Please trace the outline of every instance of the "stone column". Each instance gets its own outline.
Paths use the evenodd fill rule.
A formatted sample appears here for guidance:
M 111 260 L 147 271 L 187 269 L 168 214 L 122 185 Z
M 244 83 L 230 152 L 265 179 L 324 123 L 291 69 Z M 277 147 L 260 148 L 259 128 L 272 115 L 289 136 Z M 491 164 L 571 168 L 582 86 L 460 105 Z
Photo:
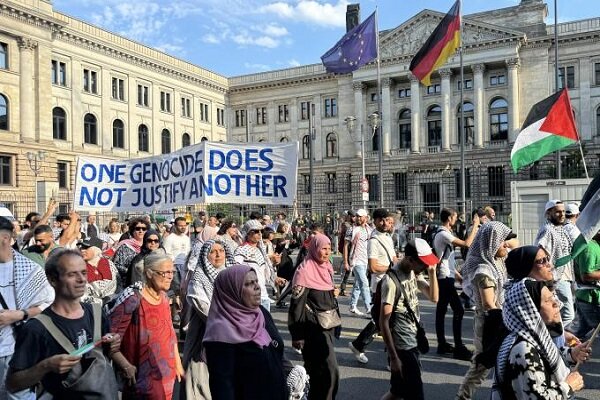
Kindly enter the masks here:
M 505 60 L 508 68 L 508 107 L 509 141 L 510 143 L 514 142 L 518 133 L 520 128 L 519 113 L 520 102 L 519 93 L 518 70 L 520 66 L 518 58 Z
M 451 148 L 450 143 L 450 135 L 452 115 L 451 100 L 451 89 L 450 78 L 452 74 L 451 69 L 443 69 L 438 71 L 442 78 L 441 85 L 442 107 L 442 151 L 450 151 Z
M 391 149 L 391 102 L 390 87 L 392 84 L 392 79 L 388 78 L 383 78 L 381 81 L 382 95 L 381 110 L 382 114 L 381 127 L 383 135 L 383 145 L 382 149 L 384 154 L 389 154 Z
M 483 123 L 484 119 L 484 86 L 483 75 L 485 68 L 484 63 L 471 65 L 474 77 L 474 146 L 477 148 L 483 148 L 483 137 L 484 127 Z
M 417 77 L 410 72 L 408 76 L 411 83 L 411 153 L 420 153 L 420 142 L 421 106 L 420 98 L 421 94 L 420 89 L 420 83 Z
M 20 52 L 20 99 L 19 103 L 20 115 L 20 123 L 21 141 L 26 142 L 35 140 L 35 107 L 34 84 L 34 75 L 33 66 L 34 68 L 33 52 L 38 45 L 37 41 L 23 37 L 17 39 Z
M 353 82 L 354 98 L 354 116 L 356 117 L 355 126 L 355 137 L 360 138 L 360 135 L 365 135 L 365 123 L 363 103 L 363 98 L 366 87 L 365 83 L 359 82 Z M 358 157 L 362 157 L 360 139 L 355 143 L 355 152 Z

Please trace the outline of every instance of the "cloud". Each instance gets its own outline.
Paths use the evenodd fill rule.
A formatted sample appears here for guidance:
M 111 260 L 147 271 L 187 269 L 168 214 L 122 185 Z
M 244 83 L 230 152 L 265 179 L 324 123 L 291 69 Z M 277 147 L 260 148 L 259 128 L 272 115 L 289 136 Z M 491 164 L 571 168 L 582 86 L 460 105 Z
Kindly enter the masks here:
M 287 61 L 288 66 L 293 67 L 297 67 L 303 65 L 300 62 L 295 59 L 292 59 Z
M 209 34 L 204 35 L 201 40 L 206 43 L 213 44 L 219 44 L 221 41 L 217 36 L 211 33 L 207 33 Z
M 259 72 L 271 70 L 273 68 L 270 66 L 265 64 L 255 63 L 251 63 L 245 62 L 244 65 L 245 68 L 252 71 L 257 71 Z
M 285 36 L 289 34 L 288 30 L 285 27 L 279 26 L 275 24 L 269 24 L 269 25 L 262 27 L 261 30 L 265 35 L 278 37 Z
M 242 31 L 241 33 L 231 36 L 232 41 L 240 45 L 244 46 L 255 45 L 261 47 L 270 48 L 274 48 L 278 47 L 280 43 L 279 41 L 268 36 L 263 36 L 253 37 Z
M 345 17 L 348 1 L 344 0 L 338 0 L 337 4 L 322 3 L 312 0 L 301 0 L 296 4 L 285 3 L 280 1 L 268 4 L 259 8 L 257 13 L 269 14 L 273 14 L 283 19 L 288 19 L 311 23 L 319 26 L 328 27 L 345 27 Z

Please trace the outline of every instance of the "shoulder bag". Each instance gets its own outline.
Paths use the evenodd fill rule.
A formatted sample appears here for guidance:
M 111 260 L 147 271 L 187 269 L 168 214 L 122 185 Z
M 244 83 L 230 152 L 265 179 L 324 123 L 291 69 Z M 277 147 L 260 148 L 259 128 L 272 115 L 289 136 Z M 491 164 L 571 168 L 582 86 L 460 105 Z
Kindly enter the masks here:
M 402 292 L 403 298 L 403 302 L 408 312 L 409 317 L 413 320 L 417 329 L 416 337 L 417 341 L 417 348 L 421 354 L 427 354 L 430 348 L 428 340 L 425 331 L 421 322 L 417 319 L 416 315 L 412 309 L 409 304 L 407 295 L 402 284 L 400 282 L 399 288 Z

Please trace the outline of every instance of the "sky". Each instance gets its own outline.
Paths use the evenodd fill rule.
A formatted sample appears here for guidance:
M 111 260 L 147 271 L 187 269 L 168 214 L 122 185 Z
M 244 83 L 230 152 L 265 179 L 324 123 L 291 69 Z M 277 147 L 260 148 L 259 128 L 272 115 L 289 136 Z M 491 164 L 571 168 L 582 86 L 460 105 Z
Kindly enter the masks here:
M 360 3 L 361 19 L 365 19 L 378 7 L 379 30 L 393 29 L 425 8 L 446 13 L 451 7 L 454 0 L 426 0 L 414 1 L 398 0 L 334 1 L 314 0 L 70 0 L 53 0 L 54 9 L 162 51 L 227 77 L 237 76 L 310 64 L 320 63 L 320 57 L 345 34 L 345 14 L 347 4 Z M 596 0 L 558 0 L 559 22 L 570 21 L 600 16 Z M 463 0 L 463 14 L 467 14 L 517 5 L 521 0 Z M 549 16 L 546 23 L 554 23 L 553 2 L 548 2 Z

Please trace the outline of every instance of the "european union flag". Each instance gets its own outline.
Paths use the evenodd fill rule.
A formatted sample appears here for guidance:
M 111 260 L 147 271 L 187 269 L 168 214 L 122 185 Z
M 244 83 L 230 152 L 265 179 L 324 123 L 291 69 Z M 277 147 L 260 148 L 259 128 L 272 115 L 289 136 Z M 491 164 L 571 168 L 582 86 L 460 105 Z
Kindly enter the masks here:
M 330 50 L 321 57 L 324 66 L 327 72 L 334 73 L 349 73 L 368 63 L 377 57 L 377 33 L 374 12 L 364 21 L 345 34 Z

